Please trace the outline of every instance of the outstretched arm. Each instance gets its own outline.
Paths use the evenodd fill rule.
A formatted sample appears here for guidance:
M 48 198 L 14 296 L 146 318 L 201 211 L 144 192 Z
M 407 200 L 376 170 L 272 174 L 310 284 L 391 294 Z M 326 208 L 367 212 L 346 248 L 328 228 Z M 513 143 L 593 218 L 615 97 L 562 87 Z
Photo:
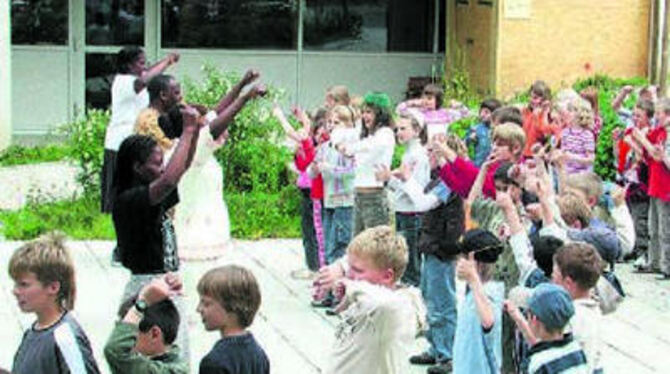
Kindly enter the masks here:
M 211 134 L 214 139 L 217 139 L 228 127 L 228 126 L 235 116 L 244 106 L 248 101 L 254 98 L 265 95 L 266 89 L 264 85 L 258 84 L 253 87 L 245 94 L 237 98 L 220 113 L 209 125 Z
M 138 93 L 145 88 L 149 81 L 154 77 L 164 72 L 168 67 L 177 63 L 180 57 L 179 53 L 169 53 L 168 55 L 144 71 L 139 78 L 135 80 L 134 87 L 136 93 Z
M 234 100 L 238 98 L 243 88 L 257 79 L 261 75 L 258 71 L 249 69 L 251 70 L 247 70 L 245 74 L 241 80 L 231 88 L 231 90 L 224 96 L 221 99 L 217 104 L 214 109 L 217 114 L 221 114 Z
M 176 188 L 180 179 L 190 165 L 196 146 L 199 133 L 199 128 L 197 120 L 198 115 L 196 110 L 189 107 L 182 109 L 183 123 L 183 131 L 176 149 L 165 169 L 158 179 L 154 180 L 149 186 L 149 200 L 152 205 L 158 204 Z
M 272 112 L 273 116 L 277 119 L 281 126 L 284 131 L 288 137 L 298 143 L 301 143 L 306 137 L 307 133 L 301 134 L 296 131 L 291 125 L 286 118 L 281 108 L 276 104 L 275 104 Z
M 633 86 L 627 85 L 623 87 L 612 102 L 612 109 L 616 112 L 619 110 L 623 102 L 633 90 Z

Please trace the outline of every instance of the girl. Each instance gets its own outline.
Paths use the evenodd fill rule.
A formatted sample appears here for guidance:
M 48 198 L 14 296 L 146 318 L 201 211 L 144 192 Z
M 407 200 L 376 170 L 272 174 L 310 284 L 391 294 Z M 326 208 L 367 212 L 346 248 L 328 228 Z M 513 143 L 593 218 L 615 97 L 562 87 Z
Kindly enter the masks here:
M 405 237 L 408 246 L 409 262 L 401 280 L 405 283 L 414 286 L 419 286 L 421 271 L 421 259 L 417 250 L 418 238 L 423 210 L 418 207 L 401 187 L 401 181 L 397 178 L 390 176 L 388 169 L 381 169 L 377 174 L 377 180 L 382 181 L 388 181 L 391 189 L 394 193 L 394 204 L 396 211 L 396 230 Z M 421 186 L 427 185 L 430 179 L 430 166 L 427 152 L 424 147 L 427 141 L 426 130 L 420 118 L 415 116 L 401 115 L 396 124 L 396 135 L 399 143 L 407 146 L 403 155 L 401 167 L 411 171 L 411 177 Z
M 470 115 L 469 109 L 462 103 L 452 100 L 449 108 L 443 108 L 442 105 L 444 98 L 444 92 L 441 87 L 435 84 L 429 84 L 424 87 L 421 98 L 408 100 L 399 104 L 395 112 L 400 115 L 413 113 L 422 115 L 427 131 L 427 135 L 429 138 L 438 133 L 446 135 L 450 124 Z
M 593 86 L 589 86 L 580 92 L 580 96 L 590 104 L 593 112 L 594 122 L 593 128 L 592 130 L 595 137 L 597 141 L 597 139 L 603 124 L 601 116 L 599 112 L 598 97 L 598 89 Z
M 332 86 L 327 89 L 326 93 L 324 107 L 329 110 L 333 108 L 338 105 L 350 105 L 350 99 L 349 92 L 347 87 L 343 85 L 335 85 L 337 86 Z
M 595 138 L 592 130 L 594 122 L 593 112 L 586 101 L 579 99 L 578 101 L 568 104 L 568 110 L 573 113 L 571 120 L 567 123 L 565 128 L 561 131 L 561 149 L 565 157 L 565 173 L 572 174 L 587 171 L 592 171 L 595 158 Z
M 176 185 L 191 163 L 199 135 L 197 119 L 197 113 L 194 108 L 186 107 L 182 111 L 184 125 L 180 140 L 169 162 L 163 167 L 163 152 L 154 139 L 143 135 L 133 135 L 124 140 L 119 149 L 117 160 L 118 167 L 114 176 L 116 191 L 112 216 L 115 229 L 121 262 L 132 274 L 124 290 L 122 303 L 137 294 L 143 286 L 169 272 L 179 271 L 179 261 L 174 230 L 167 211 L 179 201 Z M 187 323 L 180 324 L 180 330 L 177 337 L 182 354 L 185 359 L 189 358 L 187 332 Z M 176 299 L 177 304 L 181 314 L 187 316 L 182 299 Z
M 118 72 L 114 79 L 111 89 L 111 115 L 110 122 L 107 128 L 104 145 L 105 149 L 101 179 L 101 211 L 105 213 L 111 213 L 114 194 L 112 184 L 115 171 L 116 153 L 121 143 L 125 138 L 133 133 L 133 126 L 140 111 L 149 105 L 149 97 L 146 88 L 148 81 L 155 76 L 161 73 L 179 60 L 179 54 L 171 53 L 153 66 L 146 68 L 146 59 L 144 51 L 138 47 L 125 47 L 117 53 L 117 66 Z
M 390 221 L 387 195 L 382 182 L 377 181 L 375 175 L 375 167 L 379 166 L 389 168 L 391 164 L 395 142 L 394 136 L 391 126 L 391 119 L 389 111 L 390 105 L 390 98 L 385 93 L 370 93 L 365 96 L 362 114 L 363 122 L 360 142 L 346 144 L 342 143 L 336 145 L 336 149 L 348 156 L 353 156 L 356 164 L 354 184 L 355 188 L 354 207 L 354 229 L 353 236 L 368 228 L 381 225 L 388 225 Z

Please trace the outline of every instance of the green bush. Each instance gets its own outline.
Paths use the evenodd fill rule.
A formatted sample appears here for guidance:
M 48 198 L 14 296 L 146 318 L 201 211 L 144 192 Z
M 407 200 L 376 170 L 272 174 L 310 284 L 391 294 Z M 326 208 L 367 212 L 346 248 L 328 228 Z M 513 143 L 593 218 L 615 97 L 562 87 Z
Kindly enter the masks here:
M 110 116 L 109 111 L 104 111 L 92 109 L 87 111 L 87 114 L 85 118 L 63 126 L 62 129 L 67 136 L 67 145 L 70 150 L 71 157 L 78 163 L 80 169 L 77 178 L 78 181 L 83 188 L 86 195 L 92 195 L 99 194 L 100 190 L 100 177 L 103 163 L 104 151 L 104 143 L 106 128 L 109 122 Z
M 47 145 L 31 147 L 27 147 L 18 145 L 12 145 L 6 149 L 0 152 L 0 166 L 9 166 L 47 162 L 59 161 L 68 158 L 70 155 L 70 150 L 68 146 L 61 144 L 51 144 Z

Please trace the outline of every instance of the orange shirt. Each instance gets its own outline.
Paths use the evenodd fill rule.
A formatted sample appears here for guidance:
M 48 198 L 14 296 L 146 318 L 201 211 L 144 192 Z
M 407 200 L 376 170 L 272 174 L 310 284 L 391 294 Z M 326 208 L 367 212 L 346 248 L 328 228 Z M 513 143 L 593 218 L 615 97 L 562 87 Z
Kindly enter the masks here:
M 528 157 L 532 157 L 532 153 L 531 149 L 534 144 L 543 141 L 546 136 L 553 135 L 556 137 L 556 141 L 560 139 L 560 132 L 561 130 L 559 126 L 552 123 L 547 123 L 547 118 L 544 113 L 535 113 L 528 107 L 524 107 L 522 111 L 523 127 L 526 137 L 526 144 L 523 152 L 523 156 Z

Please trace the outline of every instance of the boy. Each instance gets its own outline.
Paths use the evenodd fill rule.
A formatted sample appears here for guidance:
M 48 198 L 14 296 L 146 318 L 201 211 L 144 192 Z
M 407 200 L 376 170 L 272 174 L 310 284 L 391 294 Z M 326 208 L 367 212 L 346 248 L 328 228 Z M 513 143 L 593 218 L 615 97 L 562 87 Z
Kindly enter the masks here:
M 648 192 L 650 197 L 649 222 L 650 241 L 648 257 L 648 263 L 643 270 L 661 273 L 661 279 L 670 280 L 670 236 L 665 228 L 670 224 L 670 163 L 668 163 L 668 131 L 670 127 L 670 99 L 665 98 L 660 101 L 657 113 L 657 126 L 645 137 L 640 130 L 633 130 L 633 136 L 643 145 L 646 152 L 643 160 L 649 165 L 649 187 Z
M 218 373 L 241 374 L 266 374 L 270 372 L 270 364 L 264 350 L 259 346 L 251 333 L 247 329 L 251 324 L 260 305 L 261 299 L 260 289 L 254 276 L 250 271 L 242 267 L 234 265 L 228 265 L 209 270 L 199 281 L 197 287 L 200 299 L 197 309 L 201 316 L 204 326 L 207 331 L 219 330 L 221 338 L 201 361 L 199 370 L 200 374 Z
M 520 326 L 527 326 L 536 340 L 530 351 L 530 360 L 528 372 L 532 374 L 539 373 L 549 373 L 553 374 L 564 373 L 591 373 L 588 369 L 587 360 L 584 352 L 570 334 L 564 334 L 564 329 L 575 313 L 573 303 L 567 291 L 562 287 L 549 283 L 544 283 L 535 287 L 527 304 L 528 317 L 527 321 L 519 312 L 513 314 L 516 323 Z
M 520 109 L 514 106 L 509 105 L 500 107 L 492 112 L 491 117 L 491 124 L 493 128 L 494 128 L 501 124 L 510 122 L 515 124 L 521 127 L 523 126 L 523 119 Z
M 502 105 L 498 99 L 488 99 L 481 102 L 479 113 L 479 122 L 474 126 L 470 128 L 466 140 L 468 146 L 472 145 L 474 148 L 474 155 L 473 162 L 477 167 L 481 167 L 481 166 L 488 156 L 491 150 L 491 125 L 492 113 Z
M 404 238 L 394 233 L 389 226 L 377 226 L 365 230 L 354 238 L 347 249 L 347 261 L 349 265 L 346 279 L 339 281 L 336 287 L 336 296 L 342 300 L 336 310 L 343 317 L 336 329 L 334 346 L 327 373 L 368 374 L 389 374 L 410 372 L 406 358 L 417 334 L 417 322 L 423 316 L 422 303 L 419 295 L 412 289 L 398 287 L 397 283 L 404 271 L 408 260 L 407 247 Z
M 456 273 L 459 279 L 463 280 L 467 283 L 466 293 L 459 309 L 453 352 L 453 374 L 472 373 L 490 374 L 500 373 L 502 365 L 502 311 L 504 296 L 504 283 L 492 280 L 497 258 L 503 250 L 503 243 L 490 232 L 478 228 L 465 233 L 461 245 L 461 251 L 467 256 L 460 259 L 456 267 Z
M 137 297 L 127 301 L 121 309 L 120 317 L 123 319 L 116 324 L 107 342 L 104 352 L 112 373 L 148 373 L 185 374 L 189 373 L 188 363 L 184 360 L 180 359 L 178 347 L 172 345 L 175 340 L 180 322 L 180 317 L 176 307 L 169 297 L 170 292 L 179 291 L 181 287 L 181 283 L 178 278 L 170 274 L 161 279 L 156 279 L 142 289 Z
M 55 234 L 48 234 L 25 244 L 14 252 L 9 263 L 9 273 L 15 284 L 13 292 L 17 299 L 19 308 L 25 313 L 35 313 L 37 319 L 25 333 L 14 358 L 12 373 L 16 374 L 51 373 L 99 373 L 88 338 L 79 324 L 70 312 L 74 306 L 76 288 L 73 262 L 63 243 L 63 238 Z

